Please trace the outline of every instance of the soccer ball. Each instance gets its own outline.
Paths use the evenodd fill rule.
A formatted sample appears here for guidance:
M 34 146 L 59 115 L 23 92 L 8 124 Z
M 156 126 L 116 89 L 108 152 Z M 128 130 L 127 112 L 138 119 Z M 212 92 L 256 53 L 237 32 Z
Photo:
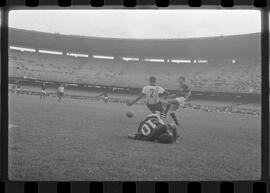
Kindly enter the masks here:
M 134 116 L 134 114 L 130 109 L 126 114 L 127 117 L 130 118 Z

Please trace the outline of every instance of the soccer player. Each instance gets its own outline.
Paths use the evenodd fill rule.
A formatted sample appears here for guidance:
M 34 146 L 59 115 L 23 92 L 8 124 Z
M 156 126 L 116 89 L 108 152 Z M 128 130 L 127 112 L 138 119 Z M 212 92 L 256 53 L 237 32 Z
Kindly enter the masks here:
M 44 82 L 41 87 L 41 91 L 40 100 L 43 98 L 43 100 L 45 100 L 46 94 L 46 85 Z
M 94 98 L 98 99 L 102 98 L 105 103 L 107 103 L 109 99 L 108 92 L 109 91 L 106 91 L 104 92 Z
M 146 99 L 146 105 L 151 112 L 154 113 L 159 112 L 161 116 L 162 120 L 164 118 L 163 113 L 164 109 L 162 103 L 160 99 L 160 97 L 166 96 L 168 94 L 165 90 L 165 89 L 161 87 L 156 85 L 156 77 L 152 76 L 149 79 L 149 85 L 143 87 L 141 94 L 133 101 L 126 104 L 129 106 L 131 106 L 141 99 L 145 97 Z
M 17 86 L 16 84 L 12 84 L 12 91 L 11 89 L 12 93 L 12 94 L 16 94 L 16 90 Z
M 20 91 L 21 87 L 19 80 L 15 80 L 15 94 L 20 94 L 18 92 Z
M 170 109 L 170 115 L 174 121 L 177 126 L 179 126 L 180 125 L 178 120 L 175 114 L 175 112 L 180 106 L 184 105 L 186 100 L 190 97 L 191 93 L 190 89 L 189 88 L 185 83 L 185 77 L 182 77 L 182 76 L 178 78 L 179 86 L 178 91 L 174 94 L 170 95 L 169 94 L 167 98 L 169 98 L 167 101 L 167 106 L 164 112 L 165 116 Z
M 58 88 L 58 102 L 62 101 L 61 100 L 64 96 L 64 86 L 62 83 Z
M 145 120 L 141 122 L 138 128 L 138 130 L 136 134 L 129 135 L 128 138 L 140 140 L 149 141 L 156 141 L 162 143 L 172 143 L 176 142 L 179 136 L 177 130 L 177 126 L 173 124 L 165 124 L 158 115 L 149 115 Z

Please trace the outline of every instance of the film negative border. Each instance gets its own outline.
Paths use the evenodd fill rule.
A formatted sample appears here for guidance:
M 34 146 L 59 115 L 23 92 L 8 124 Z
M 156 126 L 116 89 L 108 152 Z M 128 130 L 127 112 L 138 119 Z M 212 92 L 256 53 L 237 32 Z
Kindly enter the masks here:
M 30 7 L 45 6 L 58 6 L 62 7 L 79 6 L 90 6 L 94 7 L 113 6 L 129 7 L 144 6 L 149 6 L 164 7 L 182 5 L 193 7 L 199 7 L 207 5 L 220 6 L 224 7 L 243 6 L 248 6 L 261 7 L 261 8 L 270 6 L 267 0 L 180 0 L 123 0 L 2 0 L 0 4 L 1 7 L 8 6 L 26 6 Z
M 127 192 L 131 193 L 135 192 L 142 193 L 168 193 L 179 193 L 177 192 L 185 193 L 196 192 L 200 193 L 221 192 L 231 193 L 250 192 L 259 192 L 264 193 L 269 192 L 269 120 L 269 102 L 268 98 L 269 88 L 269 34 L 269 2 L 266 0 L 237 0 L 233 1 L 229 0 L 204 0 L 200 1 L 194 0 L 185 0 L 181 1 L 173 0 L 168 1 L 140 0 L 135 1 L 105 0 L 96 1 L 80 0 L 5 0 L 0 3 L 2 13 L 1 17 L 2 21 L 1 32 L 1 64 L 8 64 L 7 54 L 7 49 L 8 43 L 7 39 L 8 35 L 7 24 L 7 10 L 16 7 L 25 6 L 29 8 L 40 8 L 37 6 L 58 6 L 62 7 L 79 6 L 86 6 L 98 8 L 109 6 L 114 6 L 124 8 L 163 8 L 181 5 L 197 8 L 208 8 L 204 6 L 217 6 L 225 8 L 230 8 L 246 6 L 248 8 L 252 7 L 261 8 L 262 18 L 262 35 L 261 39 L 262 55 L 262 128 L 262 172 L 261 181 L 227 182 L 162 182 L 16 182 L 7 180 L 8 171 L 6 166 L 8 166 L 7 159 L 1 159 L 1 173 L 0 192 L 11 193 L 16 192 L 20 193 L 37 192 L 41 193 L 45 192 L 56 193 L 73 193 L 78 192 L 82 193 L 86 192 L 97 193 L 101 192 L 108 193 L 114 193 Z M 7 81 L 7 65 L 1 65 L 1 94 L 8 90 L 7 85 L 3 84 Z M 1 158 L 8 155 L 6 151 L 7 147 L 7 130 L 1 130 Z M 7 110 L 7 104 L 8 100 L 6 96 L 2 94 L 1 99 L 2 109 Z M 1 126 L 8 126 L 4 124 L 8 116 L 1 113 Z
M 236 183 L 228 182 L 165 182 L 57 182 L 14 182 L 0 183 L 0 192 L 11 193 L 15 192 L 18 193 L 77 193 L 122 193 L 165 193 L 212 193 L 210 192 L 219 193 L 253 193 L 257 192 L 264 193 L 270 192 L 267 184 L 263 182 L 253 182 L 247 181 L 245 182 L 240 182 Z

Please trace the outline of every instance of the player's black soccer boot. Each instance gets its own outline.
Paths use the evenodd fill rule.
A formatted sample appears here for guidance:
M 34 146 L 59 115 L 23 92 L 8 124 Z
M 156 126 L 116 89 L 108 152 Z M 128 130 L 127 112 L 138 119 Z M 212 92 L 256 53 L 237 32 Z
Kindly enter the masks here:
M 180 127 L 180 124 L 174 112 L 171 112 L 170 115 L 174 121 L 177 126 Z

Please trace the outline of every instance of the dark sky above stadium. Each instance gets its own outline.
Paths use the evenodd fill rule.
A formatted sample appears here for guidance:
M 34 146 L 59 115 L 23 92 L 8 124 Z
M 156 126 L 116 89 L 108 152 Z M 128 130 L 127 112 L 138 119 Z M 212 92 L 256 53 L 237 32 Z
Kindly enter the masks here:
M 150 39 L 164 39 L 178 38 L 201 37 L 242 34 L 260 32 L 261 28 L 260 23 L 260 11 L 251 10 L 190 10 L 34 10 L 21 10 L 17 11 L 11 11 L 9 17 L 9 27 L 31 30 L 63 34 L 115 38 Z

